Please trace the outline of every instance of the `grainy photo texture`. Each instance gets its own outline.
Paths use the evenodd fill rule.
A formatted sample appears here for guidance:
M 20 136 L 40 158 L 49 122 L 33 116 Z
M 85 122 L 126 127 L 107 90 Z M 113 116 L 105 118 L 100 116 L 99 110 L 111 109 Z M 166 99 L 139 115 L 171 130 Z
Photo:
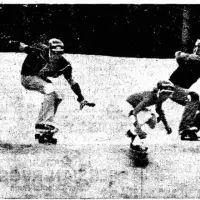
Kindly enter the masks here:
M 136 4 L 0 4 L 0 11 L 0 120 L 1 124 L 0 135 L 0 198 L 63 199 L 98 198 L 103 199 L 144 198 L 200 198 L 200 144 L 199 140 L 200 118 L 200 105 L 199 101 L 200 85 L 200 5 Z

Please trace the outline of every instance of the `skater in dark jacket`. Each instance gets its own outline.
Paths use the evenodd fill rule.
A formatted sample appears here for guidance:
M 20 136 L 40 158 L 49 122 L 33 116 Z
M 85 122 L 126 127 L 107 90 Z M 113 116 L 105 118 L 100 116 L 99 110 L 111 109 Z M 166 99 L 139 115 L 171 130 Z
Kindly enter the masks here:
M 48 45 L 42 44 L 38 44 L 30 46 L 20 42 L 11 41 L 10 43 L 18 46 L 20 50 L 24 51 L 27 55 L 23 63 L 21 73 L 21 82 L 24 87 L 28 90 L 32 90 L 40 92 L 44 95 L 44 101 L 40 110 L 38 119 L 35 125 L 36 131 L 42 132 L 46 130 L 54 133 L 58 131 L 58 129 L 54 123 L 54 118 L 59 105 L 63 99 L 63 96 L 60 91 L 58 91 L 52 82 L 49 78 L 51 77 L 56 78 L 63 75 L 71 87 L 72 91 L 77 95 L 77 100 L 80 104 L 80 109 L 82 109 L 86 106 L 94 106 L 94 103 L 89 103 L 84 97 L 81 91 L 79 84 L 73 79 L 72 74 L 72 67 L 70 63 L 63 57 L 64 49 L 64 45 L 62 41 L 58 39 L 54 38 L 50 39 Z
M 177 103 L 186 107 L 184 113 L 191 113 L 196 112 L 196 108 L 195 103 L 188 100 L 189 90 L 192 85 L 200 78 L 200 40 L 197 40 L 192 54 L 187 53 L 179 51 L 178 50 L 175 54 L 175 58 L 178 65 L 177 69 L 172 73 L 169 79 L 175 86 L 175 91 L 170 99 Z M 183 125 L 183 124 L 188 122 L 188 120 L 185 120 L 185 115 L 183 115 L 179 128 L 179 134 L 181 135 L 185 135 L 187 131 L 191 132 L 190 129 L 194 129 L 194 127 L 190 126 L 193 123 Z M 194 132 L 191 137 L 196 137 Z M 187 115 L 187 118 L 190 118 L 190 115 Z M 193 118 L 192 115 L 191 118 Z

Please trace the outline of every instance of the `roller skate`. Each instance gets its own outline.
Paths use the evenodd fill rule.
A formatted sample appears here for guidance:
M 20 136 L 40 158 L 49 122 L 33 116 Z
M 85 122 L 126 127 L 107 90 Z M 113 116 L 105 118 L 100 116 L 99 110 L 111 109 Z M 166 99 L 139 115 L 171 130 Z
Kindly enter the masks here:
M 57 139 L 53 137 L 55 133 L 59 132 L 58 131 L 58 128 L 55 127 L 51 125 L 45 124 L 37 124 L 35 127 L 37 133 L 35 135 L 35 139 L 39 140 L 38 141 L 38 143 L 45 144 L 57 144 Z

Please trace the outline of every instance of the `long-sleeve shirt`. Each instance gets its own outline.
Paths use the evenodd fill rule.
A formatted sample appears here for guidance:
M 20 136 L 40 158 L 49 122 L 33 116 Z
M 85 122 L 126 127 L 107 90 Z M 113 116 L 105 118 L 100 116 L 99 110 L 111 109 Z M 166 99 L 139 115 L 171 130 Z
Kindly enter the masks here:
M 142 92 L 136 93 L 132 95 L 129 96 L 126 100 L 127 102 L 133 106 L 134 110 L 134 114 L 137 115 L 138 113 L 147 109 L 147 107 L 155 105 L 155 109 L 159 116 L 159 121 L 161 120 L 163 123 L 167 131 L 169 128 L 169 126 L 167 121 L 165 117 L 165 114 L 162 108 L 162 104 L 166 99 L 165 100 L 159 99 L 154 91 L 144 91 Z
M 172 73 L 169 80 L 175 85 L 177 85 L 183 88 L 188 89 L 200 78 L 200 56 L 199 56 L 195 54 L 190 54 L 179 51 L 179 52 L 176 53 L 176 60 L 178 64 L 178 68 Z
M 67 80 L 68 79 L 71 78 L 72 74 L 72 69 L 71 65 L 62 55 L 58 57 L 54 57 L 52 60 L 49 56 L 49 50 L 48 46 L 39 44 L 40 45 L 34 46 L 28 46 L 24 48 L 24 52 L 28 54 L 27 55 L 23 63 L 21 73 L 23 75 L 30 75 L 34 76 L 35 75 L 45 79 L 48 77 L 57 77 L 63 74 Z

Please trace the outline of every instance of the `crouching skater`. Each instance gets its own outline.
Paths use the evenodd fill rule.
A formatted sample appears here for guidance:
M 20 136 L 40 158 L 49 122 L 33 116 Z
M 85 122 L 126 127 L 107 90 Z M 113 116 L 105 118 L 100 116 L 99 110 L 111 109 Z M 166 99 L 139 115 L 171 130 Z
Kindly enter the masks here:
M 126 100 L 133 108 L 134 109 L 129 112 L 129 117 L 131 122 L 131 126 L 129 130 L 127 131 L 126 135 L 131 138 L 130 148 L 137 151 L 147 151 L 148 149 L 146 145 L 145 144 L 145 138 L 147 137 L 147 133 L 141 129 L 143 126 L 148 125 L 151 129 L 155 128 L 156 124 L 162 121 L 167 132 L 169 135 L 172 131 L 165 117 L 164 111 L 162 109 L 162 104 L 173 94 L 174 90 L 174 85 L 169 81 L 159 81 L 156 86 L 152 91 L 145 91 L 133 94 L 134 95 L 129 96 Z M 155 108 L 157 115 L 158 113 L 158 118 L 155 113 L 151 112 L 149 108 L 148 107 L 154 106 L 155 104 Z M 142 117 L 138 115 L 143 114 Z

